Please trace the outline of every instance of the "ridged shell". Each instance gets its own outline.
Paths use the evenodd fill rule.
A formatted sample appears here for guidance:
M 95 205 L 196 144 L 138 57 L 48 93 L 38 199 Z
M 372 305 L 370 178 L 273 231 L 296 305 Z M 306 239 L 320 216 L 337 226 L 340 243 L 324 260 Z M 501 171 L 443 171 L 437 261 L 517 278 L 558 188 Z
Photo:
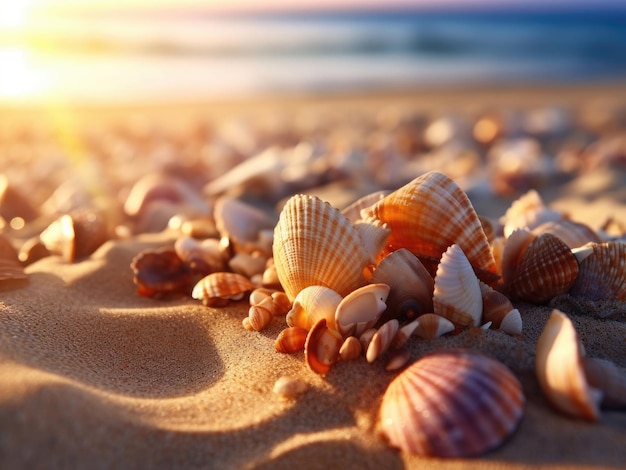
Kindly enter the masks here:
M 478 280 L 468 260 L 459 246 L 454 243 L 442 256 L 435 279 L 433 303 L 435 313 L 448 319 L 458 326 L 478 326 L 481 320 L 482 312 L 482 298 Z
M 251 327 L 256 331 L 261 331 L 270 325 L 273 315 L 274 305 L 271 297 L 268 297 L 257 304 L 250 306 L 248 313 L 249 322 Z
M 382 317 L 384 321 L 395 317 L 400 320 L 411 319 L 424 313 L 433 311 L 432 299 L 434 287 L 434 281 L 419 259 L 407 249 L 400 249 L 389 254 L 380 261 L 370 280 L 373 283 L 384 283 L 390 286 L 390 291 L 386 302 L 387 308 Z
M 331 367 L 339 359 L 339 352 L 344 340 L 338 332 L 333 329 L 327 327 L 325 319 L 320 319 L 309 331 L 306 338 L 304 349 L 305 353 L 305 361 L 311 370 L 321 375 L 326 375 L 329 371 Z
M 495 262 L 478 216 L 467 196 L 455 182 L 442 173 L 432 171 L 422 175 L 377 203 L 363 214 L 383 222 L 392 230 L 387 244 L 391 252 L 404 247 L 417 256 L 438 260 L 446 249 L 453 244 L 460 245 L 481 280 L 490 283 L 498 279 Z
M 219 272 L 209 274 L 196 283 L 192 292 L 192 298 L 202 300 L 205 305 L 210 306 L 223 306 L 227 304 L 229 300 L 238 300 L 242 298 L 246 292 L 253 290 L 256 286 L 245 277 L 239 274 L 227 272 Z
M 568 292 L 578 275 L 579 269 L 578 262 L 568 246 L 553 234 L 543 233 L 532 240 L 526 249 L 518 260 L 518 265 L 512 280 L 508 288 L 513 298 L 517 298 L 536 303 L 543 303 L 560 294 Z
M 571 249 L 579 247 L 591 242 L 598 243 L 602 241 L 598 235 L 590 228 L 584 224 L 565 219 L 546 222 L 534 228 L 532 232 L 536 234 L 546 233 L 550 233 L 556 236 L 564 242 Z
M 292 354 L 304 349 L 305 342 L 307 337 L 308 331 L 299 327 L 289 327 L 281 331 L 275 341 L 275 349 L 281 353 Z
M 326 318 L 328 327 L 333 329 L 337 329 L 335 325 L 335 312 L 343 297 L 332 289 L 324 286 L 309 286 L 300 291 L 294 300 L 291 310 L 287 314 L 286 321 L 289 326 L 297 326 L 308 330 L 322 318 Z
M 626 302 L 626 244 L 618 242 L 609 242 L 605 243 L 592 245 L 593 252 L 580 263 L 578 276 L 570 290 L 571 295 L 594 301 L 602 299 L 607 300 L 612 299 Z
M 555 309 L 552 313 L 541 334 L 536 344 L 536 355 L 535 362 L 537 379 L 544 394 L 553 406 L 564 413 L 594 421 L 599 419 L 599 404 L 602 397 L 602 393 L 588 384 L 582 364 L 582 352 L 577 332 L 568 317 L 563 313 Z
M 366 358 L 368 362 L 372 363 L 385 352 L 391 345 L 399 329 L 399 323 L 397 319 L 392 319 L 381 326 L 376 332 L 369 343 L 366 353 Z
M 342 214 L 352 222 L 355 223 L 361 220 L 361 213 L 363 209 L 367 209 L 384 198 L 390 192 L 381 190 L 366 195 L 360 198 L 343 209 Z
M 516 229 L 523 228 L 528 230 L 532 230 L 542 224 L 548 222 L 561 220 L 563 217 L 561 213 L 546 207 L 537 190 L 530 190 L 525 194 L 512 203 L 512 204 L 500 221 L 503 226 L 504 237 L 509 237 Z
M 292 302 L 301 290 L 312 285 L 321 285 L 329 287 L 344 296 L 365 284 L 363 270 L 372 260 L 364 248 L 359 234 L 350 221 L 329 204 L 313 196 L 295 195 L 288 200 L 281 212 L 274 234 L 273 252 L 277 275 L 283 288 Z
M 425 356 L 407 368 L 392 381 L 385 392 L 380 409 L 380 426 L 391 445 L 409 453 L 424 456 L 451 457 L 464 457 L 478 455 L 496 447 L 514 431 L 523 413 L 524 398 L 520 383 L 507 367 L 495 360 L 479 352 L 467 350 L 454 350 Z
M 454 331 L 455 327 L 451 321 L 439 315 L 432 313 L 427 313 L 417 318 L 418 326 L 415 330 L 415 335 L 425 339 L 433 339 Z
M 381 283 L 365 285 L 349 294 L 338 304 L 335 314 L 335 324 L 337 329 L 344 338 L 351 335 L 359 336 L 365 330 L 374 326 L 379 319 L 382 313 L 386 308 L 386 300 L 390 290 L 389 286 Z

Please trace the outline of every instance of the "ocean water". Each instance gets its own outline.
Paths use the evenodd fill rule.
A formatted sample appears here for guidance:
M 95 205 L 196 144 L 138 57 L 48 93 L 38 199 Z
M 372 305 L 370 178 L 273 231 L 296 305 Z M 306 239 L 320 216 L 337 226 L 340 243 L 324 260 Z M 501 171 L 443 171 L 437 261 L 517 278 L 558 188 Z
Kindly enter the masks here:
M 92 16 L 49 19 L 27 35 L 0 32 L 0 102 L 98 102 L 165 101 L 239 97 L 263 93 L 336 93 L 387 90 L 415 87 L 563 83 L 578 83 L 594 81 L 626 81 L 626 10 L 611 12 L 473 13 L 430 13 L 409 12 L 318 14 L 278 14 L 217 17 L 199 14 L 111 16 Z

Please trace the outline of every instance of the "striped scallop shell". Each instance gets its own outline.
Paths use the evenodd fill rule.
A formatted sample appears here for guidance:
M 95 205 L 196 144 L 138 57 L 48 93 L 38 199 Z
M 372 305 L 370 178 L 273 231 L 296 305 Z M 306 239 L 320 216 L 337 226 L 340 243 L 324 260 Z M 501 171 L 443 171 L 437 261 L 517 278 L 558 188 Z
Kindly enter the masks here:
M 482 297 L 479 282 L 468 260 L 459 245 L 451 245 L 441 258 L 435 279 L 433 300 L 434 308 L 434 313 L 449 319 L 454 324 L 462 327 L 467 326 L 478 326 L 481 320 L 482 312 Z
M 591 245 L 593 252 L 580 263 L 578 276 L 570 290 L 571 295 L 585 298 L 592 301 L 603 299 L 626 301 L 626 244 L 618 242 L 608 242 L 604 243 Z
M 278 280 L 292 302 L 299 292 L 306 287 L 313 285 L 320 285 L 329 287 L 344 296 L 365 284 L 363 269 L 374 260 L 365 249 L 361 237 L 350 221 L 329 204 L 313 196 L 295 195 L 288 200 L 281 213 L 274 232 L 273 253 Z
M 424 456 L 451 457 L 463 457 L 477 455 L 496 447 L 514 431 L 523 413 L 524 398 L 520 383 L 505 365 L 479 352 L 468 350 L 455 350 L 431 354 L 422 358 L 410 366 L 392 381 L 385 392 L 380 409 L 380 425 L 382 432 L 393 446 L 409 453 Z
M 253 290 L 256 286 L 248 279 L 242 275 L 228 272 L 216 272 L 206 276 L 196 283 L 192 292 L 192 298 L 202 300 L 205 305 L 210 306 L 223 306 L 227 304 L 229 300 L 240 300 L 246 292 Z
M 511 283 L 507 286 L 512 297 L 536 303 L 546 302 L 558 295 L 566 293 L 572 286 L 579 272 L 578 261 L 567 245 L 557 237 L 549 233 L 543 233 L 532 239 L 520 256 L 518 256 Z
M 388 242 L 388 248 L 391 252 L 401 248 L 406 248 L 417 256 L 438 261 L 444 251 L 452 244 L 457 244 L 462 248 L 475 271 L 484 282 L 491 283 L 499 278 L 491 250 L 480 221 L 468 197 L 455 182 L 442 173 L 432 171 L 422 175 L 364 211 L 364 215 L 384 222 L 391 230 Z

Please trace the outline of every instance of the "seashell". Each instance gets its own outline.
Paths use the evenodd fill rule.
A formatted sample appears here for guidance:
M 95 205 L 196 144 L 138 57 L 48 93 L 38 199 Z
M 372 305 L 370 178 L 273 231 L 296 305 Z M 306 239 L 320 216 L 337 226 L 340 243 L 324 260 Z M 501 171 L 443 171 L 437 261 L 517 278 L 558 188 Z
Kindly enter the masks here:
M 379 221 L 373 219 L 372 221 L 360 222 L 353 225 L 354 229 L 358 232 L 363 245 L 363 249 L 367 252 L 371 260 L 375 260 L 385 247 L 391 230 Z
M 188 236 L 181 236 L 175 241 L 174 248 L 180 259 L 194 272 L 206 275 L 212 272 L 223 271 L 226 267 L 226 255 L 220 242 L 215 239 L 207 239 L 200 241 Z
M 17 252 L 8 239 L 4 236 L 0 234 L 0 290 L 20 287 L 27 281 L 28 277 L 24 270 L 24 268 L 20 262 Z
M 326 326 L 326 319 L 322 318 L 309 330 L 305 343 L 305 360 L 310 369 L 320 375 L 326 375 L 329 371 L 331 367 L 339 358 L 339 352 L 344 340 L 338 332 Z
M 429 355 L 417 361 L 402 372 L 390 383 L 382 399 L 379 416 L 380 429 L 391 445 L 409 453 L 424 456 L 449 457 L 467 457 L 481 454 L 500 445 L 515 429 L 523 414 L 524 397 L 519 381 L 505 365 L 479 352 L 468 350 L 453 350 Z
M 481 225 L 489 244 L 491 244 L 496 237 L 496 224 L 490 219 L 484 216 L 478 216 Z
M 508 238 L 516 229 L 523 228 L 530 231 L 539 226 L 547 222 L 559 221 L 563 219 L 563 215 L 559 212 L 546 207 L 538 192 L 532 189 L 512 203 L 499 222 L 503 225 L 503 230 L 504 236 Z
M 242 322 L 242 326 L 248 331 L 255 331 L 251 324 L 250 325 L 250 320 L 247 316 L 243 318 Z
M 525 229 L 516 229 L 506 240 L 502 250 L 501 269 L 502 282 L 504 286 L 509 286 L 514 280 L 522 256 L 528 246 L 537 236 Z
M 602 405 L 609 407 L 626 407 L 626 370 L 617 366 L 612 362 L 604 359 L 583 357 L 582 363 L 586 379 L 591 387 L 601 390 L 603 394 Z
M 256 288 L 250 293 L 249 300 L 251 306 L 257 304 L 258 304 L 262 301 L 267 298 L 271 298 L 272 293 L 277 291 L 263 287 Z
M 482 298 L 478 280 L 468 260 L 460 247 L 455 244 L 450 246 L 443 255 L 436 274 L 434 285 L 433 305 L 435 313 L 448 319 L 457 326 L 479 326 L 482 315 Z
M 567 245 L 554 235 L 548 233 L 544 233 L 537 236 L 531 241 L 518 259 L 512 281 L 506 286 L 513 297 L 536 303 L 543 303 L 560 294 L 566 293 L 572 286 L 579 272 L 578 261 Z
M 358 338 L 354 336 L 348 336 L 344 341 L 339 351 L 339 355 L 342 360 L 346 361 L 353 360 L 357 358 L 362 354 L 363 348 Z
M 366 352 L 366 358 L 368 362 L 372 363 L 385 352 L 390 346 L 399 329 L 399 323 L 397 319 L 392 319 L 381 326 L 372 337 L 368 345 Z
M 289 326 L 297 326 L 309 330 L 320 318 L 326 318 L 328 327 L 336 330 L 335 319 L 335 313 L 338 306 L 343 298 L 336 291 L 324 286 L 309 286 L 300 291 L 294 300 L 291 309 L 287 314 L 286 321 Z
M 292 354 L 304 349 L 304 347 L 308 332 L 306 329 L 298 327 L 288 327 L 280 332 L 275 341 L 275 350 L 281 353 Z
M 273 261 L 273 258 L 270 258 L 266 264 L 266 267 L 262 275 L 261 280 L 262 285 L 266 287 L 281 289 L 282 291 L 282 287 L 278 278 L 276 267 Z
M 51 253 L 61 255 L 64 261 L 70 263 L 91 254 L 109 238 L 108 228 L 102 215 L 94 211 L 86 209 L 63 215 L 51 223 L 40 235 L 40 239 Z
M 342 299 L 335 311 L 335 322 L 336 328 L 343 337 L 352 335 L 359 336 L 361 333 L 375 325 L 382 313 L 386 308 L 385 302 L 389 293 L 390 289 L 388 285 L 381 283 L 367 285 L 355 290 Z
M 592 250 L 591 254 L 581 261 L 578 275 L 569 292 L 572 296 L 585 298 L 592 301 L 613 299 L 626 302 L 626 244 L 619 242 L 605 242 L 605 243 L 589 245 Z
M 275 228 L 273 252 L 277 276 L 289 299 L 293 301 L 298 293 L 306 287 L 314 285 L 326 286 L 344 296 L 365 284 L 363 273 L 364 268 L 373 261 L 368 253 L 363 248 L 363 241 L 351 223 L 335 208 L 313 196 L 295 195 L 288 200 L 280 214 L 279 221 Z
M 510 300 L 503 294 L 495 290 L 481 282 L 481 288 L 483 304 L 483 321 L 487 322 L 491 322 L 494 328 L 500 329 L 506 333 L 514 335 L 522 333 L 522 320 L 519 310 L 515 309 Z
M 137 287 L 137 291 L 138 295 L 149 297 L 158 297 L 169 294 L 176 293 L 180 293 L 189 294 L 193 285 L 194 279 L 189 267 L 180 259 L 173 248 L 162 248 L 154 250 L 150 249 L 141 252 L 132 259 L 131 264 L 131 268 L 133 272 L 133 281 Z
M 271 297 L 268 297 L 257 304 L 250 306 L 248 314 L 250 325 L 255 331 L 260 331 L 266 328 L 270 324 L 273 317 L 274 304 Z
M 432 313 L 427 313 L 417 318 L 418 325 L 414 332 L 418 336 L 424 339 L 433 339 L 454 331 L 455 327 L 451 321 L 439 315 Z
M 411 354 L 409 350 L 405 349 L 400 349 L 391 352 L 389 356 L 385 365 L 385 371 L 394 371 L 398 370 L 403 367 L 408 363 L 411 358 Z
M 192 298 L 202 300 L 204 305 L 212 307 L 221 307 L 227 305 L 230 300 L 241 300 L 246 292 L 253 290 L 256 286 L 245 277 L 237 273 L 223 272 L 218 272 L 207 275 L 196 283 L 192 291 Z
M 359 335 L 358 338 L 361 344 L 362 348 L 363 351 L 367 351 L 367 349 L 372 338 L 377 331 L 377 329 L 375 328 L 369 328 Z
M 545 396 L 555 408 L 567 414 L 596 422 L 599 418 L 599 404 L 602 398 L 602 392 L 588 384 L 582 362 L 582 350 L 576 330 L 568 317 L 554 308 L 536 344 L 536 355 L 535 362 L 537 379 Z
M 20 248 L 18 255 L 19 261 L 25 266 L 31 264 L 41 259 L 51 255 L 50 251 L 45 246 L 38 236 L 35 236 L 25 241 Z
M 291 308 L 292 305 L 288 298 L 284 292 L 275 292 L 271 294 L 273 306 L 272 313 L 275 316 L 285 316 Z
M 265 269 L 267 259 L 256 252 L 251 254 L 243 252 L 239 252 L 230 259 L 228 263 L 229 268 L 234 272 L 241 274 L 249 278 L 257 274 L 262 274 Z
M 418 258 L 406 249 L 402 248 L 389 254 L 381 260 L 370 279 L 371 283 L 383 283 L 389 285 L 390 289 L 386 302 L 387 308 L 382 317 L 385 320 L 396 318 L 400 320 L 411 319 L 423 313 L 433 311 L 432 299 L 434 287 L 433 279 Z
M 532 232 L 538 235 L 542 233 L 550 233 L 560 239 L 571 249 L 580 247 L 590 242 L 599 243 L 603 240 L 590 228 L 584 224 L 565 219 L 559 220 L 546 222 L 534 228 Z
M 215 220 L 216 227 L 221 236 L 229 238 L 234 245 L 236 252 L 249 252 L 259 248 L 258 242 L 259 238 L 259 234 L 262 230 L 272 228 L 275 224 L 275 220 L 269 215 L 263 211 L 251 205 L 234 198 L 225 196 L 220 198 L 216 201 L 213 215 Z
M 418 319 L 413 321 L 399 328 L 392 342 L 391 347 L 395 349 L 399 349 L 403 347 L 408 341 L 418 327 L 419 323 Z
M 499 278 L 491 250 L 480 221 L 468 197 L 455 182 L 442 173 L 431 171 L 419 177 L 386 197 L 364 213 L 366 218 L 370 217 L 386 224 L 391 231 L 388 241 L 388 248 L 391 252 L 401 248 L 406 248 L 418 257 L 438 261 L 444 251 L 452 244 L 458 244 L 465 253 L 475 271 L 484 282 L 491 283 Z
M 363 209 L 367 209 L 384 198 L 390 191 L 380 190 L 362 197 L 346 207 L 341 211 L 344 216 L 353 223 L 355 223 L 361 220 L 361 213 Z
M 297 377 L 281 376 L 275 383 L 272 389 L 273 393 L 281 396 L 287 399 L 294 399 L 306 392 L 310 386 L 307 383 Z

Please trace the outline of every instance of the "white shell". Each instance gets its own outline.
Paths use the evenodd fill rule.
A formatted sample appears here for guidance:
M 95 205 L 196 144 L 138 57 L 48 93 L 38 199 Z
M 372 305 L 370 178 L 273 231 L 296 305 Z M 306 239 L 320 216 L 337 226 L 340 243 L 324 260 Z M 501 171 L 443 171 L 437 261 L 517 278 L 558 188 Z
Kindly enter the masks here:
M 377 322 L 383 312 L 386 308 L 386 300 L 390 289 L 388 285 L 381 283 L 365 285 L 349 294 L 340 302 L 335 313 L 335 324 L 339 332 L 345 337 L 352 335 L 358 336 Z
M 310 286 L 299 292 L 293 302 L 292 308 L 287 314 L 286 321 L 289 326 L 297 326 L 309 330 L 321 318 L 326 318 L 328 328 L 336 329 L 335 322 L 335 313 L 338 306 L 342 300 L 342 296 L 330 288 L 323 286 Z

